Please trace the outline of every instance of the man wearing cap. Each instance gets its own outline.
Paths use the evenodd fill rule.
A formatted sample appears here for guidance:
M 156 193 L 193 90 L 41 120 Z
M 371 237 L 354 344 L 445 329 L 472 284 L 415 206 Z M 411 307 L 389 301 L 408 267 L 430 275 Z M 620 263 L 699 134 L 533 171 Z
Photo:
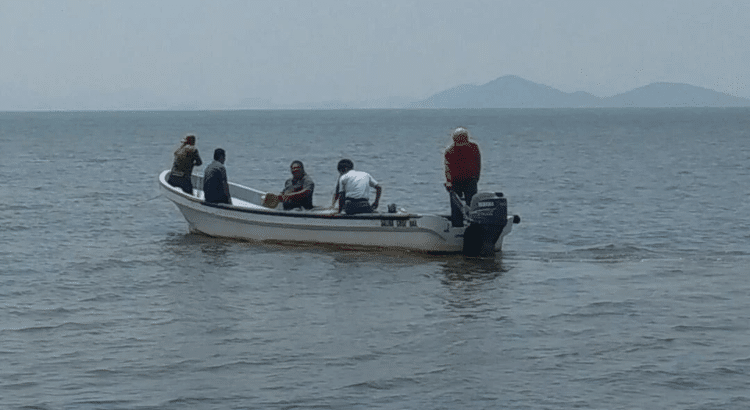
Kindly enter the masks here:
M 353 170 L 353 162 L 348 159 L 342 159 L 337 166 L 340 176 L 337 183 L 334 199 L 334 203 L 338 202 L 338 208 L 339 212 L 345 211 L 348 215 L 364 213 L 372 213 L 378 208 L 379 200 L 383 189 L 369 173 Z M 370 205 L 369 200 L 370 192 L 373 187 L 376 192 L 375 201 Z
M 182 144 L 174 153 L 174 157 L 173 166 L 170 173 L 170 176 L 167 182 L 172 186 L 181 188 L 186 193 L 192 195 L 193 188 L 191 178 L 193 167 L 202 165 L 202 161 L 195 146 L 196 138 L 194 135 L 188 135 L 183 139 Z
M 466 204 L 470 206 L 472 197 L 477 193 L 477 184 L 480 176 L 481 166 L 481 157 L 478 145 L 469 140 L 469 133 L 465 128 L 459 127 L 453 131 L 452 135 L 453 143 L 447 147 L 444 156 L 445 171 L 446 181 L 445 186 L 448 191 L 464 197 Z M 451 217 L 453 226 L 458 227 L 463 226 L 463 214 L 461 210 L 461 204 L 451 200 Z

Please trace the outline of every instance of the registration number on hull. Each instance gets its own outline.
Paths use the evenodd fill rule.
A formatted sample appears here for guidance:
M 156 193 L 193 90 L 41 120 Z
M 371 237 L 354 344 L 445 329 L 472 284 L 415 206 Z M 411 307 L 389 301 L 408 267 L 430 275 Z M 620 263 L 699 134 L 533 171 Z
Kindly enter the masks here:
M 395 226 L 398 227 L 417 227 L 417 221 L 415 220 L 396 220 Z M 394 225 L 394 220 L 387 220 L 383 219 L 385 220 L 381 220 L 381 227 L 393 227 Z

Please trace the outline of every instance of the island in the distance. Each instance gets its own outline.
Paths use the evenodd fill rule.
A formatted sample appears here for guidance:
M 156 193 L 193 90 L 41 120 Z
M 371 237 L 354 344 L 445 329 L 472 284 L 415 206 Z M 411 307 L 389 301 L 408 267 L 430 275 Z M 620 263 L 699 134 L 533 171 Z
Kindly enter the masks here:
M 509 75 L 501 77 L 483 85 L 461 85 L 433 95 L 426 99 L 408 104 L 404 108 L 587 108 L 608 107 L 615 108 L 638 107 L 660 108 L 673 107 L 750 107 L 750 99 L 738 97 L 704 88 L 680 83 L 655 83 L 610 97 L 601 98 L 585 92 L 567 93 L 542 84 L 538 84 L 516 76 Z

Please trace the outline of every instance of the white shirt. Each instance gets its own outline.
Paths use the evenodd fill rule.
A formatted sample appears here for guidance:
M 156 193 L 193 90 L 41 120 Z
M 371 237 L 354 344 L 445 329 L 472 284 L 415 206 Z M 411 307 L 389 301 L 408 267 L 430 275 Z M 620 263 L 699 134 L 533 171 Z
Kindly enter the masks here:
M 375 188 L 379 183 L 369 174 L 365 172 L 350 170 L 345 174 L 340 176 L 338 184 L 340 194 L 350 199 L 359 199 L 363 198 L 369 200 L 371 188 Z

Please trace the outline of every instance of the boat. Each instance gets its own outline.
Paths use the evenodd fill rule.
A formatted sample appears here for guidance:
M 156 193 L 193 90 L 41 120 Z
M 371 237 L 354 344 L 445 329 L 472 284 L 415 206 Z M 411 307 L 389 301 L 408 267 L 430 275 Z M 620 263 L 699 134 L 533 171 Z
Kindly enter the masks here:
M 203 200 L 203 176 L 192 174 L 193 190 L 192 196 L 168 184 L 169 170 L 165 170 L 159 175 L 158 182 L 162 195 L 175 204 L 186 220 L 190 231 L 216 237 L 276 243 L 330 245 L 343 249 L 389 249 L 439 254 L 462 253 L 468 256 L 491 257 L 502 250 L 503 239 L 510 233 L 514 224 L 520 222 L 520 216 L 507 216 L 507 200 L 502 193 L 479 192 L 475 195 L 470 207 L 465 207 L 465 224 L 461 227 L 454 227 L 449 216 L 411 213 L 402 208 L 396 209 L 395 205 L 388 205 L 388 212 L 351 215 L 338 213 L 336 209 L 317 207 L 310 210 L 285 210 L 263 206 L 267 193 L 229 181 L 231 204 L 208 203 Z

